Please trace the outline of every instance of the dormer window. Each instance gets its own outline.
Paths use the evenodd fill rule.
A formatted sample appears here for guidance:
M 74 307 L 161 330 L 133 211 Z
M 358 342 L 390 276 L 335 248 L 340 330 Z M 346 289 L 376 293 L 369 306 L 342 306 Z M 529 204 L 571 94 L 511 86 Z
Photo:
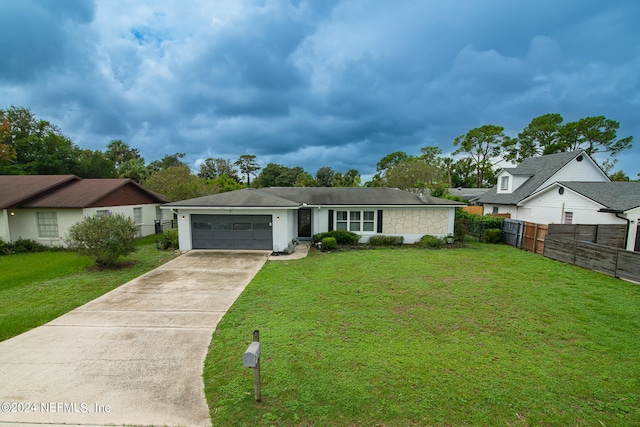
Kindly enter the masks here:
M 501 183 L 500 187 L 501 191 L 508 191 L 509 187 L 509 177 L 507 176 L 503 176 L 501 179 Z

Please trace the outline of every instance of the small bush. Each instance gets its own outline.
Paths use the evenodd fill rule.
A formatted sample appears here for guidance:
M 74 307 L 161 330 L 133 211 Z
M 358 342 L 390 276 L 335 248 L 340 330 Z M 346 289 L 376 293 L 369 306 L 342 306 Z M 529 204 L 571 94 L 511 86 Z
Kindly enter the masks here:
M 483 233 L 483 241 L 489 243 L 494 243 L 492 244 L 500 243 L 502 239 L 502 232 L 500 229 L 496 228 L 492 228 L 488 229 L 485 229 Z
M 13 253 L 21 253 L 42 252 L 48 249 L 43 245 L 31 239 L 22 239 L 20 238 L 13 243 L 12 248 Z
M 322 239 L 321 244 L 322 250 L 325 251 L 335 249 L 337 246 L 337 242 L 335 238 L 331 237 L 326 237 Z
M 343 230 L 334 230 L 332 231 L 320 233 L 313 235 L 312 239 L 315 245 L 320 242 L 327 237 L 332 237 L 336 240 L 337 244 L 344 245 L 353 245 L 357 244 L 361 236 L 355 233 L 349 231 Z
M 112 266 L 120 256 L 124 256 L 136 251 L 135 238 L 138 232 L 138 227 L 132 218 L 121 214 L 111 214 L 107 215 L 87 217 L 70 227 L 68 234 L 65 240 L 71 250 L 76 250 L 81 254 L 93 258 L 98 265 L 106 267 Z
M 435 236 L 429 235 L 424 235 L 420 240 L 418 244 L 420 247 L 427 248 L 437 249 L 441 248 L 444 244 L 444 240 Z
M 392 236 L 377 235 L 369 237 L 368 244 L 372 246 L 398 246 L 403 244 L 404 240 L 404 236 Z
M 160 244 L 162 249 L 167 249 L 171 248 L 175 249 L 179 249 L 178 229 L 170 229 L 164 231 Z

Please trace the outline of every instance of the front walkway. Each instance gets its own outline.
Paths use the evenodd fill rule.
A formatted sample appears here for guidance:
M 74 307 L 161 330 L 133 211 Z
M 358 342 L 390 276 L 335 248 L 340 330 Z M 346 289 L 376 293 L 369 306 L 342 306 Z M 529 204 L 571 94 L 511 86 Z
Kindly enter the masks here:
M 204 397 L 202 373 L 204 361 L 212 335 L 220 319 L 264 264 L 269 253 L 265 251 L 191 251 L 160 267 L 47 324 L 0 343 L 0 425 L 25 425 L 32 423 L 79 425 L 124 425 L 210 426 L 209 411 Z

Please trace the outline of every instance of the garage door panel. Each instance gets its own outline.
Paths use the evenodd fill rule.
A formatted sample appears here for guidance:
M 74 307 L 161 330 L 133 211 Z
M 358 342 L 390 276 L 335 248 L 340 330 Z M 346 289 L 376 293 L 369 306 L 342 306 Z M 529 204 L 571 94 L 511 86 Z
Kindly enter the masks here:
M 213 215 L 200 214 L 192 216 L 192 245 L 194 249 L 264 249 L 273 250 L 272 219 L 271 215 Z

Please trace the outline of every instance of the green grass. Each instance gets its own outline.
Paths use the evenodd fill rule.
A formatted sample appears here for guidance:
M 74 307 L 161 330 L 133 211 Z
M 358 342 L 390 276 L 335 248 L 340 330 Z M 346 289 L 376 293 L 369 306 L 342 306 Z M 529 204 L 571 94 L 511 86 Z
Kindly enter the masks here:
M 174 257 L 173 252 L 156 250 L 154 235 L 137 242 L 138 250 L 131 255 L 122 259 L 119 268 L 111 270 L 104 270 L 94 267 L 91 260 L 71 252 L 48 252 L 0 256 L 0 341 L 5 340 L 28 330 L 41 325 L 89 301 L 166 262 Z
M 473 244 L 470 248 L 451 250 L 386 249 L 331 253 L 312 252 L 305 260 L 267 263 L 218 325 L 205 363 L 204 380 L 213 425 L 279 426 L 408 425 L 603 426 L 640 425 L 640 286 L 502 245 Z M 255 328 L 261 331 L 262 403 L 253 400 L 253 373 L 240 362 Z

